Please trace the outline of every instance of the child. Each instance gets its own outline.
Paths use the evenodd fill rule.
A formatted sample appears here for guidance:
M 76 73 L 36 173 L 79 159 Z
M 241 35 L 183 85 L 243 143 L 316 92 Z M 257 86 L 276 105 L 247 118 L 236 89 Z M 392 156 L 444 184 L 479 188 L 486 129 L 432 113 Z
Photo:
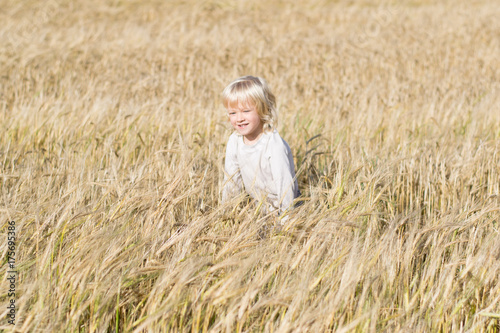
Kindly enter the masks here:
M 294 199 L 300 195 L 295 174 L 293 157 L 289 146 L 280 136 L 276 130 L 278 119 L 275 103 L 275 98 L 264 79 L 251 76 L 244 76 L 233 81 L 224 90 L 222 94 L 224 107 L 227 108 L 229 120 L 235 131 L 229 138 L 226 149 L 224 186 L 222 196 L 223 203 L 244 189 L 253 198 L 263 203 L 265 212 L 275 211 L 280 215 L 292 208 Z

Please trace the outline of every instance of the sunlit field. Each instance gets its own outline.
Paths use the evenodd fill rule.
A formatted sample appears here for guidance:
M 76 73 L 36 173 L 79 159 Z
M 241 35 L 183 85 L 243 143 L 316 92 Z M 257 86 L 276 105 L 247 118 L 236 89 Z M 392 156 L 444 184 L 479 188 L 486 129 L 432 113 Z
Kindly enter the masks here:
M 0 330 L 23 332 L 500 332 L 500 19 L 500 5 L 495 1 L 319 1 L 211 1 L 134 1 L 0 0 L 0 249 L 3 263 L 0 273 Z M 232 131 L 219 97 L 231 80 L 245 74 L 265 77 L 279 101 L 279 133 L 292 147 L 303 203 L 284 224 L 260 211 L 259 205 L 242 195 L 224 205 L 220 203 L 226 142 Z M 10 220 L 15 226 L 15 297 L 9 296 L 8 233 Z M 15 325 L 10 325 L 8 304 L 15 299 Z

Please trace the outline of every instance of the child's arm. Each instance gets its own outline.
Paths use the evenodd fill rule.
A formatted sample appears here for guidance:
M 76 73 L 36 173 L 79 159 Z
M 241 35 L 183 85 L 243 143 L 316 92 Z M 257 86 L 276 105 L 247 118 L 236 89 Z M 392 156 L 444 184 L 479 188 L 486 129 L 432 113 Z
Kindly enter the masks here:
M 272 153 L 270 158 L 271 170 L 279 202 L 279 212 L 280 214 L 292 207 L 294 199 L 299 196 L 299 192 L 297 182 L 295 178 L 295 173 L 293 155 L 287 143 L 278 136 L 280 142 L 274 145 L 273 146 Z
M 222 201 L 223 203 L 241 192 L 243 188 L 239 165 L 237 159 L 237 138 L 234 134 L 229 139 L 226 147 L 226 151 L 224 173 L 224 180 L 222 194 Z

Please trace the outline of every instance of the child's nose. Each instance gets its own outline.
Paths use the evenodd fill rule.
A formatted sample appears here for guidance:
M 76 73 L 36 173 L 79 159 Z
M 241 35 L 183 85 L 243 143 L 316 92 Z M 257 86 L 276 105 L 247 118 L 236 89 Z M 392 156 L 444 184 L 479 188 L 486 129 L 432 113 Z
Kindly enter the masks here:
M 238 121 L 243 120 L 243 113 L 241 112 L 237 112 L 237 119 Z

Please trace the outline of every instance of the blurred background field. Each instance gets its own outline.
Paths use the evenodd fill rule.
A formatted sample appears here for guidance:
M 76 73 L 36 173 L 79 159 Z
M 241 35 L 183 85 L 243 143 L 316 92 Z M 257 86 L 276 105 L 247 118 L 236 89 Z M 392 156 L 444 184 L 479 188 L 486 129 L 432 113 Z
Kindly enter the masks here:
M 16 327 L 7 324 L 6 258 L 0 272 L 1 329 L 14 331 L 151 332 L 377 332 L 500 332 L 500 73 L 500 8 L 496 1 L 276 1 L 132 1 L 0 0 L 0 185 L 1 254 L 7 258 L 7 221 L 17 221 Z M 242 75 L 264 76 L 277 96 L 280 116 L 279 132 L 292 147 L 305 204 L 296 210 L 282 228 L 241 196 L 225 206 L 219 204 L 225 143 L 231 132 L 220 99 L 220 92 L 231 80 Z

